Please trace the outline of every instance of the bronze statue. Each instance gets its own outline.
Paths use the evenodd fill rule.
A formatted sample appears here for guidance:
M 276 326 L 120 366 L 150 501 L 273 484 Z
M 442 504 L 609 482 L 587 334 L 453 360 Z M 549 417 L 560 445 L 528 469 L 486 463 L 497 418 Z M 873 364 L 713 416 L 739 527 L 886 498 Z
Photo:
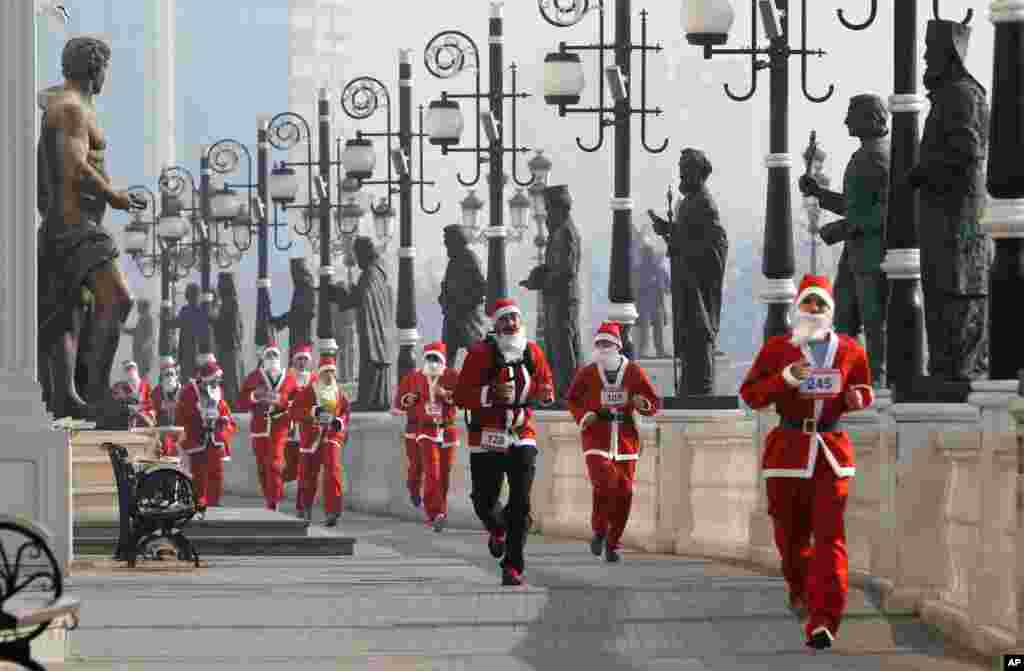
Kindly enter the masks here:
M 466 236 L 461 226 L 456 224 L 444 227 L 444 242 L 449 260 L 441 286 L 441 292 L 438 299 L 443 315 L 442 337 L 447 349 L 447 365 L 453 367 L 458 351 L 463 348 L 467 350 L 473 343 L 484 338 L 488 329 L 484 305 L 486 294 L 486 281 L 482 273 L 478 257 L 470 247 Z
M 293 283 L 293 295 L 289 311 L 271 319 L 269 324 L 278 330 L 288 327 L 289 333 L 289 343 L 292 348 L 299 344 L 307 344 L 313 342 L 311 326 L 316 312 L 316 289 L 314 285 L 313 275 L 309 269 L 305 258 L 292 258 L 290 262 L 290 270 Z
M 821 207 L 845 218 L 828 223 L 820 228 L 820 237 L 828 245 L 843 241 L 844 245 L 834 286 L 835 304 L 834 326 L 836 331 L 857 338 L 863 328 L 866 336 L 873 386 L 883 389 L 886 385 L 886 338 L 885 313 L 888 297 L 888 279 L 881 266 L 885 253 L 884 227 L 888 210 L 890 151 L 887 139 L 889 114 L 884 101 L 877 95 L 864 94 L 851 97 L 845 123 L 851 136 L 859 138 L 862 145 L 852 156 L 845 170 L 842 193 L 833 192 L 820 185 L 813 177 L 801 176 L 799 186 L 802 194 L 818 198 Z
M 920 190 L 920 247 L 922 280 L 928 347 L 928 369 L 931 376 L 946 381 L 966 381 L 984 378 L 988 372 L 988 283 L 993 251 L 991 238 L 978 231 L 978 220 L 986 199 L 984 161 L 987 150 L 989 115 L 985 89 L 968 72 L 964 64 L 971 30 L 961 23 L 933 19 L 927 24 L 924 83 L 932 104 L 924 126 L 918 165 L 907 174 L 906 181 L 912 188 Z
M 633 332 L 634 336 L 636 358 L 649 358 L 651 354 L 651 340 L 654 344 L 654 355 L 660 359 L 668 356 L 664 341 L 664 328 L 668 321 L 665 296 L 671 289 L 671 277 L 666 256 L 657 252 L 653 245 L 643 239 L 638 234 L 633 239 L 635 253 L 632 265 L 633 279 L 633 289 L 636 300 L 638 318 Z
M 192 379 L 198 367 L 196 360 L 198 355 L 208 353 L 203 351 L 208 329 L 208 321 L 206 313 L 200 303 L 200 286 L 195 283 L 189 283 L 185 289 L 186 303 L 181 309 L 177 317 L 167 326 L 177 329 L 178 337 L 178 343 L 177 352 L 181 379 L 188 381 Z
M 132 336 L 132 355 L 139 368 L 140 375 L 144 378 L 149 379 L 149 375 L 155 355 L 154 346 L 154 320 L 150 308 L 151 304 L 148 299 L 139 299 L 136 304 L 138 315 L 135 327 L 123 329 L 123 333 Z
M 580 237 L 571 217 L 572 198 L 566 185 L 545 187 L 544 194 L 548 235 L 544 263 L 532 269 L 527 279 L 520 282 L 520 286 L 542 292 L 544 313 L 544 349 L 552 370 L 557 402 L 564 406 L 564 397 L 575 376 L 579 364 L 581 348 L 579 329 L 579 291 Z
M 232 406 L 236 403 L 240 387 L 240 382 L 244 377 L 244 363 L 241 359 L 240 354 L 244 337 L 244 329 L 234 277 L 231 272 L 220 272 L 218 278 L 217 299 L 211 307 L 211 317 L 214 340 L 214 353 L 223 372 L 222 389 L 224 399 Z
M 101 224 L 108 204 L 119 211 L 145 207 L 145 203 L 113 188 L 104 168 L 105 135 L 97 121 L 93 100 L 102 90 L 111 54 L 108 44 L 91 37 L 76 37 L 67 42 L 62 53 L 63 86 L 47 90 L 39 148 L 41 187 L 47 198 L 39 244 L 39 355 L 50 367 L 49 409 L 58 416 L 97 417 L 110 402 L 110 373 L 121 336 L 121 329 L 133 306 L 133 297 L 115 259 L 120 255 L 114 240 Z M 84 296 L 91 300 L 91 319 L 84 321 Z M 76 384 L 76 369 L 82 373 Z M 84 400 L 79 390 L 87 389 Z
M 714 387 L 714 356 L 720 325 L 723 281 L 728 249 L 728 239 L 724 228 L 720 225 L 718 208 L 705 184 L 712 171 L 712 166 L 704 153 L 698 149 L 687 148 L 681 151 L 679 162 L 680 181 L 678 190 L 685 197 L 677 203 L 674 220 L 667 221 L 648 210 L 655 232 L 667 241 L 671 263 L 674 348 L 680 367 L 676 388 L 678 396 L 711 395 Z
M 355 239 L 353 250 L 361 274 L 355 287 L 349 289 L 340 284 L 332 284 L 331 289 L 331 300 L 341 309 L 355 309 L 356 315 L 360 357 L 358 394 L 353 410 L 385 411 L 389 409 L 392 395 L 390 369 L 392 362 L 390 342 L 390 332 L 395 322 L 393 297 L 386 273 L 379 260 L 379 254 L 370 238 L 360 235 Z

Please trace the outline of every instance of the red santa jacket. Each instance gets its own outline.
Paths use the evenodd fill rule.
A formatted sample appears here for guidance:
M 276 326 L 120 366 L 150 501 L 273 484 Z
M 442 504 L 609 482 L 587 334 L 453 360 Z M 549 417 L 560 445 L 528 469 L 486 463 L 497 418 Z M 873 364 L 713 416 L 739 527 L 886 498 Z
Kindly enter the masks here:
M 790 373 L 789 366 L 803 359 L 814 364 L 809 346 L 797 347 L 789 342 L 790 335 L 772 337 L 764 344 L 740 388 L 740 395 L 751 408 L 758 410 L 773 404 L 780 417 L 801 422 L 808 420 L 827 426 L 839 420 L 843 413 L 849 411 L 845 398 L 847 390 L 857 390 L 866 409 L 874 400 L 870 377 L 870 369 L 865 351 L 857 342 L 847 336 L 831 332 L 823 368 L 838 370 L 841 382 L 836 396 L 826 399 L 803 398 L 798 380 Z M 855 474 L 853 445 L 845 431 L 819 431 L 816 424 L 813 432 L 783 426 L 782 422 L 767 435 L 762 467 L 765 477 L 812 478 L 819 447 L 838 478 L 851 477 Z
M 343 390 L 338 384 L 337 405 L 333 415 L 340 420 L 340 428 L 320 424 L 316 418 L 316 409 L 319 404 L 317 384 L 309 384 L 299 392 L 290 411 L 291 418 L 300 425 L 302 434 L 300 451 L 307 454 L 314 453 L 323 444 L 329 444 L 341 448 L 346 441 L 350 417 L 350 404 Z
M 417 439 L 425 438 L 437 442 L 441 442 L 446 448 L 457 444 L 458 435 L 455 423 L 456 405 L 444 400 L 444 391 L 454 393 L 458 380 L 458 374 L 454 369 L 446 367 L 440 376 L 436 378 L 432 387 L 430 379 L 422 370 L 413 370 L 402 379 L 395 394 L 394 407 L 408 416 L 405 437 Z M 411 400 L 414 394 L 419 396 L 417 400 Z
M 297 399 L 302 390 L 308 386 L 312 385 L 318 378 L 318 373 L 314 370 L 308 370 L 309 377 L 304 383 L 301 379 L 298 370 L 290 367 L 290 371 L 295 379 L 296 383 L 289 400 L 293 404 Z M 294 420 L 289 412 L 290 425 L 288 431 L 288 441 L 296 443 L 301 443 L 301 423 Z
M 481 452 L 481 441 L 484 431 L 493 431 L 509 437 L 511 443 L 523 446 L 536 446 L 536 435 L 533 419 L 533 411 L 528 407 L 523 407 L 530 401 L 542 401 L 553 394 L 552 371 L 542 349 L 533 341 L 527 342 L 534 370 L 532 376 L 522 361 L 513 366 L 515 386 L 514 403 L 521 407 L 508 407 L 494 404 L 495 388 L 499 374 L 494 346 L 486 339 L 472 345 L 460 372 L 454 395 L 455 404 L 471 411 L 476 422 L 469 427 L 468 444 L 471 452 Z
M 201 394 L 197 385 L 193 380 L 181 390 L 176 408 L 175 417 L 184 430 L 184 437 L 180 448 L 187 454 L 195 454 L 201 452 L 211 446 L 221 448 L 229 453 L 229 442 L 232 435 L 238 430 L 227 402 L 221 398 L 215 408 L 204 408 L 200 402 Z M 208 441 L 204 429 L 204 415 L 208 411 L 216 414 L 215 427 Z
M 269 438 L 274 444 L 286 440 L 290 422 L 289 409 L 294 393 L 297 389 L 297 382 L 291 369 L 282 370 L 276 384 L 272 384 L 264 368 L 257 368 L 246 377 L 240 390 L 237 404 L 239 411 L 251 411 L 250 438 Z M 270 394 L 271 402 L 277 408 L 271 407 L 268 421 L 268 414 L 260 402 L 264 399 L 264 394 Z
M 642 366 L 623 357 L 624 363 L 617 372 L 615 379 L 608 381 L 595 362 L 578 370 L 566 395 L 569 409 L 579 426 L 589 416 L 595 416 L 604 407 L 618 416 L 610 421 L 597 418 L 581 433 L 583 456 L 595 454 L 617 461 L 638 460 L 640 443 L 635 413 L 653 417 L 660 409 L 662 403 Z M 650 407 L 642 410 L 631 400 L 636 394 L 650 402 Z
M 151 400 L 151 387 L 148 381 L 141 379 L 138 388 L 126 381 L 119 381 L 112 386 L 111 391 L 113 397 L 126 403 L 131 407 L 134 413 L 131 424 L 131 428 L 144 425 L 154 425 L 156 421 L 155 413 Z M 143 417 L 145 421 L 138 419 Z
M 175 414 L 177 401 L 184 388 L 180 386 L 173 397 L 165 398 L 165 393 L 162 387 L 158 385 L 153 391 L 151 399 L 157 426 L 165 427 L 170 426 L 179 426 L 175 420 Z M 162 436 L 161 447 L 161 454 L 165 456 L 175 456 L 177 452 L 178 435 L 166 433 Z

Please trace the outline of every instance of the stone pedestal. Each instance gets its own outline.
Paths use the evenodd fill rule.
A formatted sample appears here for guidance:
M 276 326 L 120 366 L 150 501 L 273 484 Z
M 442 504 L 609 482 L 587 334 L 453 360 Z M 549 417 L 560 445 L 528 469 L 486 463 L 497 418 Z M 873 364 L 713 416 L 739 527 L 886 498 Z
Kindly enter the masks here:
M 73 433 L 70 443 L 74 521 L 76 525 L 81 523 L 105 521 L 113 522 L 119 519 L 117 489 L 109 454 L 101 446 L 106 443 L 113 443 L 125 447 L 129 453 L 129 459 L 146 456 L 154 456 L 158 447 L 157 432 L 145 429 L 137 431 L 112 431 L 90 430 Z
M 9 514 L 23 515 L 43 525 L 53 534 L 53 551 L 65 570 L 71 559 L 71 467 L 66 434 L 51 430 L 51 419 L 41 403 L 41 389 L 37 379 L 37 237 L 35 141 L 39 122 L 36 105 L 35 62 L 35 1 L 0 2 L 0 56 L 7 84 L 0 105 L 0 132 L 8 141 L 0 160 L 0 281 L 0 411 L 0 433 L 5 439 L 0 455 L 0 509 Z
M 658 392 L 663 398 L 675 396 L 675 372 L 672 358 L 645 359 L 640 359 L 636 362 L 644 368 Z M 714 395 L 723 396 L 736 395 L 738 391 L 735 368 L 730 358 L 724 353 L 716 356 L 714 363 L 714 376 L 713 391 Z

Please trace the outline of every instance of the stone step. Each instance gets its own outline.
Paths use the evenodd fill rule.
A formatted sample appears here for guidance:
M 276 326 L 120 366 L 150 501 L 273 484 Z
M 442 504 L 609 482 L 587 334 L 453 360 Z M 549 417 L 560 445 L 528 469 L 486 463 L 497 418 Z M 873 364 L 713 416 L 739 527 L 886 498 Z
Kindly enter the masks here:
M 193 535 L 190 531 L 190 527 L 186 527 L 185 532 L 194 545 L 201 559 L 206 561 L 215 556 L 352 556 L 356 539 L 350 537 L 334 536 L 274 536 L 270 535 L 244 536 L 237 535 L 227 536 L 205 535 L 201 536 Z M 92 555 L 111 556 L 115 550 L 117 536 L 89 536 L 76 534 L 74 538 L 74 552 L 76 556 Z
M 295 517 L 278 512 L 253 508 L 210 508 L 204 520 L 191 520 L 184 529 L 189 538 L 214 537 L 249 537 L 302 538 L 308 536 L 305 522 Z M 98 538 L 116 538 L 118 533 L 117 513 L 115 508 L 112 516 L 94 516 L 83 513 L 75 516 L 75 536 Z

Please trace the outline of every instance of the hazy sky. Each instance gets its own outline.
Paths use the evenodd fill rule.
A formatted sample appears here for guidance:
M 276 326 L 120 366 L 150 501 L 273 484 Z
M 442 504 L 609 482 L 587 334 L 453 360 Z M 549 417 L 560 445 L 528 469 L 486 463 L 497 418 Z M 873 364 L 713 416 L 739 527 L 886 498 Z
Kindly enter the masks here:
M 758 72 L 758 91 L 749 102 L 732 102 L 721 89 L 724 82 L 737 92 L 746 92 L 750 81 L 749 57 L 702 58 L 701 50 L 684 42 L 680 0 L 633 2 L 635 40 L 640 41 L 640 9 L 649 10 L 648 40 L 662 44 L 664 51 L 648 55 L 648 105 L 662 107 L 664 115 L 648 119 L 648 142 L 655 146 L 668 136 L 669 146 L 663 154 L 649 155 L 640 146 L 639 118 L 635 118 L 632 186 L 638 224 L 646 221 L 645 209 L 664 210 L 666 187 L 675 183 L 678 152 L 687 145 L 704 149 L 715 167 L 709 185 L 720 205 L 723 223 L 732 239 L 762 236 L 766 173 L 762 160 L 768 149 L 768 72 Z M 177 134 L 180 161 L 197 170 L 196 145 L 229 136 L 254 143 L 256 115 L 283 111 L 287 104 L 287 0 L 177 0 L 178 26 Z M 520 89 L 536 95 L 518 106 L 518 138 L 524 146 L 543 149 L 553 162 L 552 183 L 568 183 L 575 197 L 574 217 L 598 264 L 607 264 L 613 161 L 611 129 L 600 152 L 589 154 L 575 148 L 576 136 L 591 144 L 597 135 L 593 115 L 570 115 L 562 119 L 541 97 L 543 57 L 560 42 L 589 43 L 597 40 L 596 15 L 571 28 L 554 28 L 541 20 L 534 0 L 505 2 L 506 65 L 518 64 Z M 809 4 L 808 48 L 828 50 L 824 58 L 808 58 L 808 88 L 818 96 L 834 83 L 836 93 L 824 104 L 810 103 L 801 94 L 800 58 L 790 59 L 790 152 L 795 156 L 794 177 L 803 171 L 800 157 L 812 128 L 829 156 L 826 167 L 837 185 L 855 143 L 842 124 L 850 96 L 871 91 L 887 98 L 892 92 L 892 0 L 880 0 L 875 25 L 857 33 L 841 27 L 834 12 L 840 6 L 853 21 L 867 17 L 868 0 L 814 1 Z M 450 28 L 467 32 L 480 47 L 486 75 L 488 1 L 484 0 L 351 0 L 352 20 L 348 27 L 351 65 L 344 79 L 371 74 L 388 84 L 397 102 L 397 49 L 414 49 L 413 103 L 426 105 L 442 91 L 470 92 L 474 80 L 469 73 L 445 82 L 432 77 L 423 66 L 423 50 L 433 33 Z M 138 138 L 142 124 L 128 122 L 143 68 L 140 22 L 145 18 L 137 0 L 72 0 L 68 3 L 79 30 L 108 34 L 115 46 L 111 93 L 99 105 L 108 125 L 113 176 L 120 185 L 138 181 L 140 167 L 118 162 L 143 155 Z M 455 221 L 464 192 L 454 173 L 473 174 L 472 155 L 442 156 L 428 145 L 425 175 L 439 184 L 427 192 L 427 203 L 442 202 L 443 210 L 431 218 L 417 212 L 414 232 L 420 268 L 443 271 L 442 252 L 440 228 Z M 976 9 L 967 67 L 985 86 L 990 88 L 993 28 L 987 17 L 987 3 L 942 0 L 943 18 L 960 19 L 968 6 Z M 40 86 L 57 80 L 61 37 L 40 39 Z M 739 47 L 750 42 L 749 4 L 733 1 L 737 16 L 728 47 Z M 587 83 L 583 104 L 596 105 L 597 62 L 593 51 L 583 55 Z M 510 251 L 510 285 L 526 276 L 529 247 Z M 931 2 L 918 0 L 920 23 L 918 45 L 923 56 L 925 21 L 931 17 Z M 799 2 L 792 0 L 791 43 L 799 48 L 800 29 Z M 286 305 L 291 287 L 274 287 L 275 311 Z M 634 59 L 634 105 L 639 106 L 640 55 Z M 341 114 L 340 134 L 351 136 L 357 125 Z M 274 268 L 286 272 L 288 253 L 273 258 Z M 793 188 L 794 220 L 801 220 L 800 197 Z M 382 117 L 364 124 L 366 130 L 383 130 Z M 255 254 L 243 263 L 242 272 L 255 272 Z M 608 39 L 613 35 L 611 10 L 606 18 Z M 528 174 L 525 159 L 520 160 L 520 176 Z M 466 141 L 475 136 L 467 122 Z M 337 90 L 344 82 L 324 83 Z M 487 193 L 483 179 L 477 193 Z

